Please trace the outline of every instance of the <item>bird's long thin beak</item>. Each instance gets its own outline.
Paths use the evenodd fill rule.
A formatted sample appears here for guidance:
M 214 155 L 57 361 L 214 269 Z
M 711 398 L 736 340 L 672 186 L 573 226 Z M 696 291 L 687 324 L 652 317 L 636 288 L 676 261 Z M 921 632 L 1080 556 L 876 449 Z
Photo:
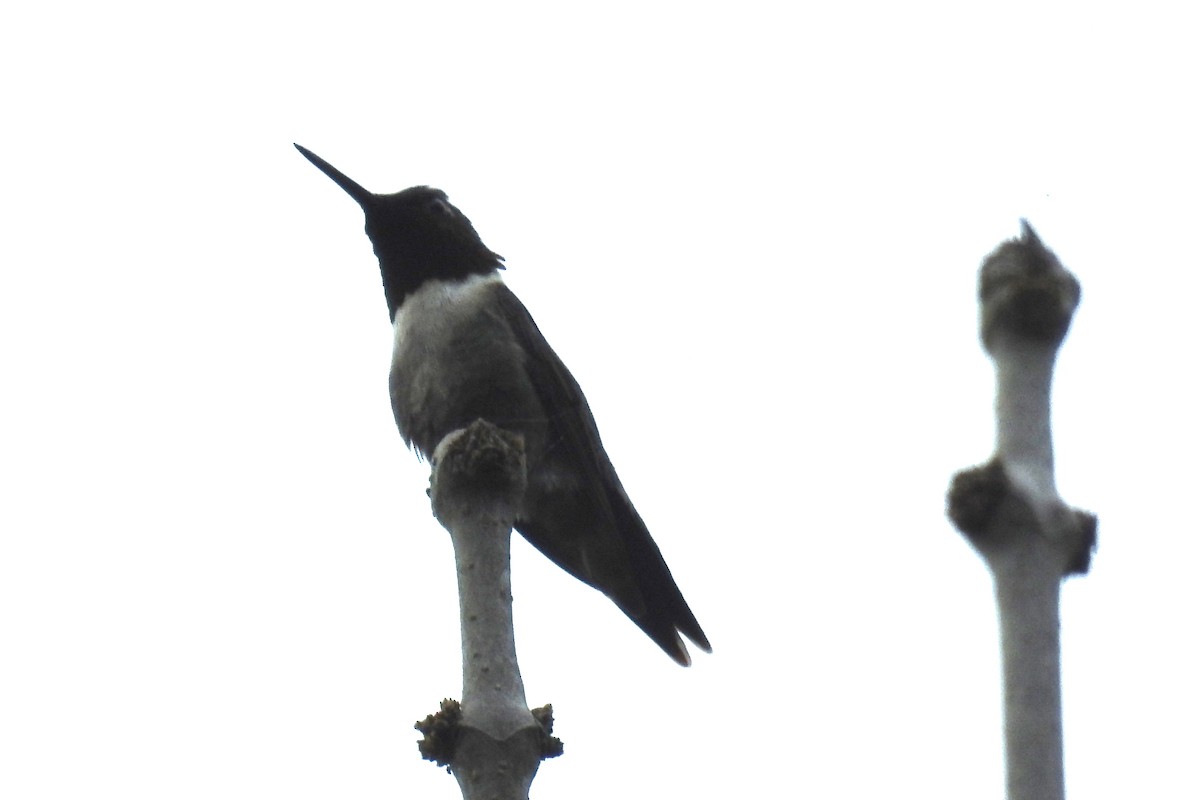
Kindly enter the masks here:
M 361 205 L 365 208 L 374 195 L 338 170 L 326 161 L 301 145 L 293 143 L 296 149 L 319 169 L 329 177 Z

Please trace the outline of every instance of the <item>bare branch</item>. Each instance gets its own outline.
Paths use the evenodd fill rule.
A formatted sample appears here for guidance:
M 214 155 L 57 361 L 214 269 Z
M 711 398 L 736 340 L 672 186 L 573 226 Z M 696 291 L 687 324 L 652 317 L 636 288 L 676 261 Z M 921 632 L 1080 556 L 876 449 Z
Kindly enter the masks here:
M 1096 516 L 1066 506 L 1055 487 L 1050 415 L 1050 394 L 1055 360 L 1080 298 L 1080 285 L 1023 219 L 1021 238 L 1002 243 L 985 261 L 980 271 L 979 293 L 982 342 L 996 366 L 996 455 L 987 464 L 957 473 L 948 493 L 948 515 L 985 560 L 994 577 L 1000 621 L 1004 670 L 1007 782 L 1009 800 L 1061 800 L 1064 795 L 1059 626 L 1059 586 L 1064 575 L 1086 573 L 1096 538 Z
M 510 565 L 511 530 L 524 494 L 526 481 L 523 445 L 520 438 L 480 419 L 467 428 L 447 435 L 436 448 L 430 494 L 435 515 L 452 536 L 459 586 L 463 660 L 463 702 L 443 701 L 441 712 L 416 725 L 426 736 L 420 747 L 425 757 L 448 766 L 458 781 L 465 800 L 525 800 L 541 759 L 561 754 L 561 743 L 549 735 L 552 719 L 548 706 L 536 715 L 528 709 L 517 661 L 513 631 Z

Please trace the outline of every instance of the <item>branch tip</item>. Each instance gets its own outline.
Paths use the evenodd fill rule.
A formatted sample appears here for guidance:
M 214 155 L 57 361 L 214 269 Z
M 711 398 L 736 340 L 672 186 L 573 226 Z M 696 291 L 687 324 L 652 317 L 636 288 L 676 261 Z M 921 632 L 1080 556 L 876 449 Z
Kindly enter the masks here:
M 978 294 L 981 305 L 981 335 L 985 348 L 991 353 L 997 335 L 1002 334 L 1032 342 L 1057 346 L 1065 336 L 1080 299 L 1081 292 L 1078 280 L 1062 266 L 1056 255 L 1044 245 L 1027 220 L 1021 220 L 1022 237 L 1004 242 L 985 259 L 980 269 Z
M 482 419 L 478 419 L 469 426 L 446 435 L 437 446 L 432 461 L 433 469 L 429 494 L 435 516 L 446 526 L 449 521 L 443 517 L 457 507 L 479 509 L 498 503 L 515 507 L 524 493 L 527 482 L 523 436 L 501 429 Z M 463 493 L 469 493 L 470 501 L 461 503 L 455 502 Z

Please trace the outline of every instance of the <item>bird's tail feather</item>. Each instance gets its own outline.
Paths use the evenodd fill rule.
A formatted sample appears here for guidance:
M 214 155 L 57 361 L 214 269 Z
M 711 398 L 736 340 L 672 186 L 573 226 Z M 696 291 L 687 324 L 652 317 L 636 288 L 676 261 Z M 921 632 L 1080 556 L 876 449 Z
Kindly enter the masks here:
M 653 540 L 640 516 L 618 484 L 609 485 L 609 504 L 628 554 L 635 582 L 643 601 L 641 609 L 631 608 L 614 597 L 618 605 L 649 637 L 677 662 L 684 666 L 690 665 L 690 656 L 680 634 L 685 636 L 704 652 L 711 652 L 711 645 L 675 581 L 658 547 Z

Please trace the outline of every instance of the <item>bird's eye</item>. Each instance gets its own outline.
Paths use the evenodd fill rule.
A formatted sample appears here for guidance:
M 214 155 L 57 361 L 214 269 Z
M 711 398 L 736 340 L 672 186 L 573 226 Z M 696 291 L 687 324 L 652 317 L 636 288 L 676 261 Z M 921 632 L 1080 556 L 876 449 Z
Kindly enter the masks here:
M 446 216 L 453 216 L 453 210 L 449 203 L 444 199 L 435 197 L 429 202 L 430 209 L 439 215 Z

